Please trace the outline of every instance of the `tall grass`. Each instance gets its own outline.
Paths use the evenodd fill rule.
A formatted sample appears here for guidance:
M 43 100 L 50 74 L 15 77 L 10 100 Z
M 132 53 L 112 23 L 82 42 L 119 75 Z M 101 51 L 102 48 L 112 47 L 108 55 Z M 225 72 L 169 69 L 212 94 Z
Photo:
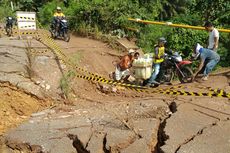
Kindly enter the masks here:
M 71 95 L 70 97 L 72 91 L 72 87 L 73 83 L 72 85 L 73 79 L 74 79 L 76 75 L 76 71 L 72 70 L 70 70 L 64 74 L 60 80 L 60 87 L 64 95 L 62 96 L 66 99 L 71 99 Z M 81 58 L 81 54 L 77 53 L 74 54 L 70 57 L 69 62 L 73 64 L 73 65 L 77 65 Z
M 35 70 L 34 72 L 32 65 L 33 67 L 34 55 L 32 53 L 32 49 L 31 40 L 27 40 L 26 45 L 26 53 L 27 57 L 28 61 L 27 59 L 27 64 L 25 66 L 26 72 L 27 70 L 28 78 L 31 79 L 34 77 L 35 77 L 36 73 L 35 75 Z

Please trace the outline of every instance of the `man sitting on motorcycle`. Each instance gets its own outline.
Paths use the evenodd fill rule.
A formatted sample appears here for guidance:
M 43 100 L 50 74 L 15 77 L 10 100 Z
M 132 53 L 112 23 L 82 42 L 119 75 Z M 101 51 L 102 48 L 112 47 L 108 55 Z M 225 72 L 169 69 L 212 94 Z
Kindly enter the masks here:
M 209 49 L 203 48 L 198 42 L 195 47 L 192 56 L 194 59 L 195 61 L 198 58 L 200 58 L 200 61 L 199 66 L 195 73 L 194 74 L 193 78 L 192 80 L 196 79 L 195 78 L 202 69 L 204 66 L 203 76 L 202 80 L 206 81 L 207 79 L 208 81 L 208 76 L 209 74 L 219 61 L 220 60 L 220 56 L 214 51 Z
M 60 26 L 60 20 L 64 19 L 65 17 L 65 16 L 62 12 L 62 11 L 61 7 L 57 7 L 56 10 L 56 12 L 54 13 L 52 22 L 51 27 L 52 31 L 54 28 L 56 32 L 56 36 L 57 36 L 57 32 Z
M 6 17 L 6 27 L 11 27 L 12 29 L 13 26 L 14 18 L 10 16 Z
M 140 54 L 137 52 L 136 52 L 132 49 L 130 49 L 128 54 L 122 57 L 120 61 L 117 65 L 115 70 L 114 77 L 115 80 L 118 81 L 124 80 L 125 81 L 129 80 L 130 74 L 131 76 L 129 69 L 130 68 L 132 67 L 132 64 L 135 58 L 136 59 L 138 58 Z
M 152 73 L 150 78 L 149 78 L 147 83 L 146 86 L 149 87 L 156 84 L 157 85 L 159 85 L 159 83 L 155 80 L 160 71 L 160 66 L 163 61 L 164 61 L 165 47 L 165 43 L 167 42 L 165 38 L 164 37 L 160 37 L 162 38 L 159 38 L 158 43 L 155 47 L 154 49 L 155 53 L 153 64 L 153 67 L 154 71 Z
M 12 33 L 13 24 L 14 22 L 14 18 L 10 16 L 9 15 L 6 19 L 6 23 L 5 28 L 7 35 L 11 35 Z

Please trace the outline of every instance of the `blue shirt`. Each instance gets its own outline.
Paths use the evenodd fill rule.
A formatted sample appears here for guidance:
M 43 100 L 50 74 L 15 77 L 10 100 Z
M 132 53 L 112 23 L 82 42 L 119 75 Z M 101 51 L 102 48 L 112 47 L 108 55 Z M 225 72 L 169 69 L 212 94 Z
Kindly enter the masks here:
M 203 48 L 202 48 L 198 51 L 200 51 L 200 58 L 205 61 L 206 60 L 218 60 L 219 62 L 220 58 L 220 57 L 216 52 L 209 49 Z

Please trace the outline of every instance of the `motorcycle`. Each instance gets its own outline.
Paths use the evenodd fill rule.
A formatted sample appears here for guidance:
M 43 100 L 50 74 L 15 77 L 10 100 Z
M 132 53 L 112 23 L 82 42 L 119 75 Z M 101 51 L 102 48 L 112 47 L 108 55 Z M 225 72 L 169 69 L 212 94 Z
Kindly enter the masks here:
M 51 28 L 51 37 L 55 39 L 58 38 L 64 39 L 64 41 L 69 42 L 70 38 L 70 35 L 68 29 L 68 23 L 66 19 L 56 19 L 57 21 L 56 20 L 56 25 L 53 25 L 53 28 Z
M 182 56 L 177 52 L 176 52 L 174 53 L 165 54 L 165 58 L 164 62 L 161 63 L 161 68 L 159 73 L 156 79 L 156 81 L 160 83 L 160 84 L 167 83 L 171 84 L 171 82 L 176 74 L 181 83 L 187 83 L 192 82 L 192 80 L 193 72 L 189 66 L 192 62 L 188 60 L 182 60 Z M 143 85 L 146 85 L 148 81 L 148 79 L 143 82 Z M 159 85 L 157 85 L 155 83 L 154 87 Z
M 8 37 L 9 35 L 9 37 L 13 35 L 13 18 L 12 17 L 8 17 L 7 16 L 5 30 Z

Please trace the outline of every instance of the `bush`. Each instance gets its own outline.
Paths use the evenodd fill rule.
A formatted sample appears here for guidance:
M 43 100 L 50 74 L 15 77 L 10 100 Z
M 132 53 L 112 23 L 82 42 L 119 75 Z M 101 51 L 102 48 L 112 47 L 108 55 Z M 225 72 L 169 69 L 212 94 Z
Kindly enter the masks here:
M 62 5 L 63 5 L 62 3 L 58 3 L 55 1 L 51 1 L 53 2 L 50 2 L 45 5 L 43 5 L 43 6 L 40 10 L 38 14 L 38 18 L 41 23 L 41 24 L 46 26 L 50 25 L 53 15 L 56 10 L 57 5 L 58 6 L 61 6 L 63 10 L 64 13 L 65 9 L 63 9 Z
M 138 39 L 138 46 L 142 48 L 143 49 L 145 53 L 153 52 L 154 45 L 156 45 L 159 38 L 161 37 L 165 37 L 167 39 L 169 38 L 169 34 L 167 33 L 171 33 L 172 29 L 171 28 L 157 25 L 147 25 L 142 28 L 141 28 Z M 165 46 L 168 47 L 170 46 Z
M 1 22 L 5 22 L 5 18 L 8 16 L 14 16 L 15 18 L 15 16 L 12 10 L 11 11 L 10 2 L 8 1 L 1 1 L 0 4 L 0 17 L 1 21 L 0 19 Z
M 230 44 L 229 46 L 230 42 L 230 34 L 228 33 L 221 33 L 220 35 L 219 46 L 218 51 L 217 51 L 221 57 L 220 61 L 220 65 L 223 66 L 230 66 Z
M 194 47 L 196 43 L 200 43 L 202 46 L 206 47 L 206 41 L 208 36 L 207 32 L 198 30 L 187 29 L 181 28 L 174 28 L 170 34 L 170 35 L 168 38 L 169 46 L 171 49 L 179 51 L 185 57 L 189 57 L 191 54 Z

